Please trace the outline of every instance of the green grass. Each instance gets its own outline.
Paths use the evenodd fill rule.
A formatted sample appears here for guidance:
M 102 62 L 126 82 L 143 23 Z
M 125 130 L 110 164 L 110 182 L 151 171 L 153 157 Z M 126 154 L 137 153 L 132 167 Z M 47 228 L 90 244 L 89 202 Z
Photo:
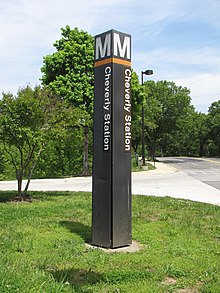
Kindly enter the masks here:
M 14 203 L 6 201 L 14 194 L 9 192 L 0 192 L 0 292 L 20 292 L 24 293 L 61 292 L 146 292 L 152 293 L 157 292 L 204 292 L 219 293 L 220 283 L 220 207 L 178 199 L 140 196 L 133 197 L 133 239 L 139 242 L 143 247 L 140 251 L 133 253 L 116 253 L 110 254 L 98 249 L 92 249 L 86 248 L 85 243 L 91 239 L 91 194 L 70 192 L 44 193 L 37 192 L 31 193 L 34 199 L 32 203 Z

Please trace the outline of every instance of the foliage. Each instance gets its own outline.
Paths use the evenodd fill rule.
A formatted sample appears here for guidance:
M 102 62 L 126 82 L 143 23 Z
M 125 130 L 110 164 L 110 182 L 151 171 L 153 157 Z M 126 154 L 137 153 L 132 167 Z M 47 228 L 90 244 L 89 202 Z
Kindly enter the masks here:
M 18 182 L 18 195 L 21 196 L 27 192 L 31 177 L 36 168 L 41 155 L 50 146 L 52 142 L 55 142 L 57 147 L 61 139 L 65 140 L 69 136 L 70 129 L 80 127 L 80 122 L 82 119 L 81 112 L 76 109 L 66 107 L 65 103 L 58 99 L 46 88 L 36 87 L 33 89 L 28 86 L 19 90 L 16 97 L 9 93 L 3 95 L 3 99 L 0 102 L 0 122 L 1 128 L 0 133 L 0 137 L 2 141 L 4 150 L 8 155 L 7 157 L 13 165 L 16 173 L 16 178 Z M 28 179 L 27 184 L 22 192 L 22 182 L 24 177 Z
M 0 103 L 0 180 L 12 178 L 13 166 L 16 170 L 16 176 L 21 187 L 21 178 L 28 178 L 32 176 L 43 177 L 49 177 L 66 176 L 82 174 L 86 175 L 90 174 L 92 162 L 92 145 L 93 91 L 94 77 L 93 73 L 94 41 L 92 36 L 84 31 L 67 26 L 61 29 L 61 38 L 54 43 L 55 52 L 50 55 L 44 57 L 42 72 L 42 83 L 49 88 L 37 87 L 33 89 L 26 87 L 18 91 L 17 98 L 10 94 L 4 94 L 3 99 Z M 189 89 L 177 85 L 173 82 L 167 81 L 147 81 L 141 86 L 136 72 L 132 71 L 132 146 L 137 161 L 141 153 L 142 127 L 141 112 L 144 105 L 146 153 L 151 160 L 156 156 L 176 156 L 180 155 L 193 156 L 220 156 L 220 101 L 213 102 L 207 114 L 196 112 L 191 102 Z
M 45 150 L 39 160 L 38 166 L 35 173 L 35 177 L 40 178 L 47 178 L 82 175 L 82 154 L 84 138 L 83 128 L 79 125 L 80 126 L 75 125 L 75 127 L 69 127 L 64 132 L 61 128 L 59 133 L 55 136 L 53 140 L 48 141 L 47 146 Z M 88 139 L 91 144 L 92 139 L 91 132 Z M 90 156 L 91 158 L 91 150 L 89 150 Z M 91 161 L 88 162 L 92 165 Z
M 203 113 L 199 113 L 195 111 L 194 107 L 189 107 L 186 115 L 178 120 L 177 129 L 173 134 L 169 136 L 166 142 L 166 147 L 164 150 L 164 155 L 171 153 L 172 155 L 197 156 L 203 156 L 208 155 L 209 130 L 207 122 L 207 115 Z
M 148 144 L 148 148 L 149 156 L 152 160 L 154 158 L 156 149 L 156 144 L 160 143 L 161 152 L 163 153 L 164 143 L 169 135 L 173 134 L 177 129 L 178 121 L 186 115 L 191 100 L 189 94 L 189 90 L 176 85 L 172 82 L 164 81 L 152 82 L 154 81 L 147 81 L 144 85 L 144 91 L 146 98 L 144 105 L 145 113 L 145 123 L 146 137 Z
M 42 68 L 43 75 L 42 78 L 43 83 L 47 85 L 61 98 L 69 101 L 71 105 L 77 107 L 90 113 L 92 113 L 93 103 L 93 87 L 94 79 L 93 70 L 94 48 L 94 44 L 93 37 L 86 32 L 77 30 L 78 28 L 71 30 L 69 26 L 61 29 L 62 33 L 61 34 L 62 36 L 60 40 L 56 41 L 54 45 L 56 52 L 51 55 L 44 57 L 44 64 Z
M 210 130 L 210 138 L 211 138 L 213 142 L 212 147 L 211 145 L 213 155 L 215 155 L 219 156 L 220 154 L 220 99 L 219 101 L 213 102 L 210 107 L 208 113 L 208 118 L 207 116 L 208 122 L 208 126 Z
M 22 192 L 22 181 L 25 174 L 30 180 L 39 156 L 44 148 L 45 142 L 47 138 L 48 131 L 50 131 L 51 125 L 50 121 L 52 117 L 52 113 L 54 106 L 51 98 L 49 92 L 38 87 L 33 90 L 28 86 L 19 90 L 16 97 L 9 93 L 3 95 L 3 98 L 0 102 L 0 126 L 1 124 L 0 136 L 4 146 L 4 149 L 8 154 L 16 172 L 16 178 L 18 182 L 18 195 L 20 196 Z M 24 192 L 28 190 L 28 185 L 26 185 Z
M 214 102 L 209 109 L 208 114 L 200 113 L 196 112 L 194 108 L 190 108 L 186 116 L 179 120 L 178 129 L 175 134 L 170 137 L 169 148 L 167 153 L 178 155 L 197 156 L 220 156 L 220 129 L 219 102 Z
M 84 175 L 88 175 L 89 173 L 88 157 L 89 151 L 88 145 L 92 122 L 93 102 L 94 75 L 93 70 L 94 48 L 94 42 L 93 37 L 86 32 L 80 31 L 76 28 L 72 30 L 68 25 L 67 27 L 61 29 L 61 39 L 56 41 L 54 45 L 56 52 L 51 55 L 44 57 L 44 64 L 41 70 L 43 74 L 42 79 L 43 84 L 49 85 L 50 88 L 62 99 L 68 101 L 69 105 L 80 109 L 82 113 L 82 124 L 84 131 L 84 146 L 83 163 Z
M 132 113 L 131 111 L 132 117 L 132 146 L 136 154 L 138 151 L 138 147 L 141 142 L 141 112 L 143 95 L 142 93 L 142 89 L 139 83 L 138 75 L 133 71 L 132 72 L 131 86 L 132 100 Z
M 141 117 L 141 111 L 142 105 L 144 106 L 145 134 L 145 140 L 149 158 L 153 159 L 155 155 L 160 156 L 178 156 L 182 155 L 189 156 L 220 156 L 220 101 L 215 102 L 210 106 L 208 114 L 201 113 L 197 112 L 191 104 L 190 92 L 189 89 L 178 86 L 173 82 L 163 81 L 153 82 L 155 81 L 146 81 L 143 86 L 140 85 L 137 74 L 133 71 L 132 76 L 132 145 L 136 155 L 141 153 L 141 147 L 142 135 L 141 128 L 142 124 Z
M 1 205 L 0 221 L 1 225 L 0 236 L 0 281 L 0 292 L 21 292 L 25 293 L 36 292 L 158 292 L 210 292 L 215 293 L 219 292 L 220 282 L 219 243 L 220 207 L 181 199 L 140 196 L 133 197 L 133 239 L 140 243 L 141 250 L 134 253 L 107 253 L 99 249 L 90 249 L 84 245 L 91 240 L 91 193 L 64 192 L 48 193 L 37 192 L 31 194 L 34 200 L 31 204 L 4 203 L 13 193 L 0 192 Z

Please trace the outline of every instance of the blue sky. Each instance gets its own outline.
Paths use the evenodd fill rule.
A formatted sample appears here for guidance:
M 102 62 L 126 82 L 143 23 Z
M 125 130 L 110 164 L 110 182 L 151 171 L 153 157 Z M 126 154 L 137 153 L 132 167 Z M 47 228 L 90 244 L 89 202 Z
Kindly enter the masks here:
M 43 57 L 54 52 L 53 44 L 61 35 L 60 28 L 68 25 L 72 28 L 77 27 L 93 35 L 101 33 L 110 29 L 115 29 L 132 35 L 132 67 L 140 75 L 141 70 L 154 69 L 154 75 L 149 77 L 155 81 L 162 80 L 174 81 L 178 85 L 188 87 L 191 91 L 192 103 L 198 111 L 206 112 L 211 103 L 220 99 L 220 0 L 138 0 L 112 0 L 106 1 L 98 0 L 0 0 L 0 33 L 1 37 L 0 48 L 0 93 L 9 91 L 16 94 L 18 88 L 30 84 L 34 86 L 40 83 L 41 74 L 40 69 L 43 63 Z

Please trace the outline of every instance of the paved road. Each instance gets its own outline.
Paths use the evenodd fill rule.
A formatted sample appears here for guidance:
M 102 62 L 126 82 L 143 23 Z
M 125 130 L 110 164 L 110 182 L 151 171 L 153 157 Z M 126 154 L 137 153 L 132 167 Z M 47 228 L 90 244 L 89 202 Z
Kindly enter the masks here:
M 220 159 L 218 158 L 194 158 L 174 157 L 168 157 L 164 158 L 158 158 L 159 160 L 160 161 L 170 165 L 182 171 L 192 177 L 204 183 L 212 186 L 220 190 Z

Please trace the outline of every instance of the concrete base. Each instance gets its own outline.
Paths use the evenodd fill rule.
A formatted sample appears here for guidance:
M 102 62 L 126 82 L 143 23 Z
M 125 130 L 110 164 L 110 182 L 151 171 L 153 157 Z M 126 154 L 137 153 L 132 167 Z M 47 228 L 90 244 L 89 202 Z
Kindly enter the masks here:
M 143 171 L 148 171 L 148 165 L 142 165 L 141 168 Z
M 89 249 L 100 249 L 105 252 L 110 253 L 133 253 L 138 251 L 143 248 L 143 246 L 137 242 L 136 241 L 132 241 L 132 244 L 128 246 L 112 249 L 100 247 L 91 245 L 86 243 L 86 247 Z

